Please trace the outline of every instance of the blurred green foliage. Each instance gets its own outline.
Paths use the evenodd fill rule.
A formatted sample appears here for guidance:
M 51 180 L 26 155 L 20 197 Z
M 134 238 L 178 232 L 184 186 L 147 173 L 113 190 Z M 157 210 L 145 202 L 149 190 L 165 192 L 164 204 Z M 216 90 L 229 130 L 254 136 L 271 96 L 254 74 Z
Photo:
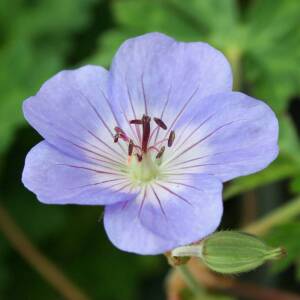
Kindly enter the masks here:
M 285 200 L 300 193 L 300 152 L 299 127 L 300 107 L 297 103 L 300 93 L 300 2 L 296 0 L 259 0 L 253 1 L 221 0 L 114 0 L 0 0 L 0 198 L 30 238 L 94 299 L 142 299 L 163 299 L 163 277 L 167 269 L 163 259 L 158 257 L 141 257 L 119 252 L 107 240 L 101 224 L 96 222 L 101 213 L 100 208 L 46 206 L 39 204 L 33 195 L 22 186 L 20 179 L 25 155 L 41 138 L 26 126 L 21 110 L 22 100 L 34 94 L 45 80 L 61 69 L 75 67 L 70 57 L 80 64 L 93 63 L 108 66 L 115 51 L 124 40 L 130 37 L 153 31 L 163 32 L 183 41 L 206 41 L 224 52 L 232 64 L 237 88 L 265 101 L 274 109 L 280 121 L 280 156 L 269 168 L 257 174 L 235 180 L 225 191 L 225 197 L 229 198 L 259 187 L 275 184 L 277 189 L 283 189 Z M 11 249 L 0 233 L 0 299 L 17 299 L 44 300 L 57 298 L 56 292 Z M 293 265 L 298 266 L 293 280 L 300 279 L 300 223 L 296 221 L 275 228 L 268 238 L 273 245 L 286 245 L 289 255 L 273 267 L 274 272 L 283 272 Z M 265 199 L 269 202 L 280 203 L 282 199 Z
M 96 52 L 94 59 L 95 63 L 108 65 L 115 51 L 124 39 L 151 31 L 165 32 L 180 40 L 188 41 L 193 40 L 199 40 L 206 41 L 224 52 L 231 61 L 234 68 L 237 63 L 243 62 L 242 70 L 236 74 L 245 83 L 245 87 L 249 87 L 253 95 L 268 102 L 276 112 L 282 113 L 287 107 L 290 98 L 300 93 L 300 72 L 299 68 L 300 56 L 300 39 L 299 20 L 300 8 L 299 1 L 295 0 L 284 1 L 278 0 L 250 1 L 244 11 L 239 9 L 238 1 L 232 0 L 223 1 L 216 0 L 206 1 L 192 0 L 187 2 L 179 0 L 152 1 L 142 0 L 125 0 L 114 2 L 113 11 L 117 27 L 107 32 L 100 37 L 100 51 Z
M 300 263 L 300 259 L 299 255 L 300 251 L 300 245 L 299 241 L 300 231 L 300 221 L 295 221 L 293 222 L 289 222 L 280 226 L 274 228 L 269 235 L 268 239 L 269 243 L 275 245 L 280 245 L 278 244 L 284 245 L 285 249 L 288 254 L 285 258 L 280 260 L 272 266 L 271 270 L 276 273 L 276 272 L 280 272 L 284 270 L 295 262 L 299 264 Z M 298 280 L 300 281 L 299 270 L 296 275 Z
M 12 1 L 8 0 L 1 0 L 0 5 L 0 91 L 1 98 L 0 103 L 0 118 L 1 122 L 0 131 L 1 140 L 0 147 L 0 153 L 4 151 L 13 137 L 13 133 L 17 126 L 23 123 L 24 119 L 21 112 L 21 106 L 23 99 L 34 93 L 45 80 L 64 67 L 64 61 L 68 51 L 72 44 L 73 34 L 78 30 L 84 28 L 89 20 L 89 9 L 96 0 L 64 0 L 63 3 L 59 0 L 46 0 L 34 1 L 16 0 Z

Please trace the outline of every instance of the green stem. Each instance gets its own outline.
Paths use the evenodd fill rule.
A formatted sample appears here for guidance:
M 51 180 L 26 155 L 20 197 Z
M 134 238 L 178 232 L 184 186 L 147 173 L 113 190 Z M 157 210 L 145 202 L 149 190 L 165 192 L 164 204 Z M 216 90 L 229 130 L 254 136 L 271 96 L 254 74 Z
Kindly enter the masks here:
M 205 294 L 204 290 L 201 287 L 199 283 L 195 278 L 186 265 L 178 265 L 180 266 L 176 266 L 177 271 L 179 272 L 186 284 L 189 288 L 194 294 L 194 295 L 199 297 L 199 298 Z
M 300 215 L 300 197 L 297 197 L 297 198 L 282 206 L 273 211 L 266 216 L 250 225 L 243 228 L 243 231 L 258 235 L 263 235 L 268 232 L 271 228 L 275 226 L 291 220 Z

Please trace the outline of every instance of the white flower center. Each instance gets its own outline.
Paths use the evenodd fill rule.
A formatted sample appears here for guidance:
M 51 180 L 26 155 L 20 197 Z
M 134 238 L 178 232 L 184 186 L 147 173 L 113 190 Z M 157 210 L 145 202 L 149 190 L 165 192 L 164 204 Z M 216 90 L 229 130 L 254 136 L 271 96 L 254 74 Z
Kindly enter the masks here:
M 160 176 L 160 160 L 156 159 L 150 154 L 147 153 L 143 155 L 143 158 L 140 162 L 139 159 L 135 156 L 133 156 L 130 160 L 128 164 L 128 173 L 130 178 L 134 184 L 139 185 L 147 184 L 156 179 Z

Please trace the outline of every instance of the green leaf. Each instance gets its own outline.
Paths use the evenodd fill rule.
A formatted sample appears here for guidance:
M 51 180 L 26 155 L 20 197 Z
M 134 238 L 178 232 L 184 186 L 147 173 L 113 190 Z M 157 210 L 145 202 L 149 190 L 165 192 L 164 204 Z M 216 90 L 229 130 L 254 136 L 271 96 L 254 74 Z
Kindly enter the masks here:
M 300 57 L 300 29 L 298 20 L 300 12 L 300 6 L 297 0 L 284 1 L 278 0 L 262 0 L 250 2 L 250 8 L 246 10 L 245 17 L 234 0 L 223 1 L 215 0 L 208 1 L 204 0 L 192 0 L 188 3 L 178 0 L 149 1 L 145 0 L 124 0 L 113 2 L 112 9 L 117 27 L 113 30 L 102 36 L 99 42 L 99 49 L 90 61 L 107 64 L 108 65 L 118 45 L 127 38 L 153 31 L 163 32 L 183 41 L 206 41 L 218 48 L 226 54 L 232 64 L 235 75 L 242 78 L 235 78 L 235 82 L 243 82 L 245 86 L 250 87 L 252 95 L 264 100 L 277 112 L 282 112 L 287 109 L 290 98 L 300 92 L 300 71 L 299 67 Z M 243 73 L 235 72 L 242 69 Z
M 278 120 L 280 120 L 280 124 L 279 131 L 280 129 L 279 137 L 279 141 L 280 151 L 281 155 L 289 159 L 300 166 L 300 155 L 299 157 L 300 149 L 300 145 L 297 134 L 296 129 L 293 122 L 289 116 L 288 115 L 284 115 Z
M 123 0 L 113 2 L 113 13 L 117 28 L 102 35 L 99 44 L 99 50 L 97 54 L 91 58 L 91 62 L 101 62 L 108 65 L 113 54 L 119 45 L 127 38 L 155 31 L 163 32 L 179 40 L 190 41 L 208 41 L 216 46 L 221 47 L 225 44 L 229 45 L 233 39 L 238 40 L 241 36 L 235 33 L 241 29 L 237 26 L 239 12 L 235 0 L 222 1 L 214 0 L 210 1 L 202 0 L 191 0 L 188 5 L 180 0 L 165 0 L 161 1 L 155 0 L 151 1 L 143 0 Z
M 238 20 L 239 11 L 235 0 L 229 0 L 225 1 L 213 0 L 208 1 L 204 0 L 193 0 L 189 1 L 189 5 L 182 1 L 178 0 L 170 0 L 166 3 L 172 4 L 177 6 L 177 10 L 179 11 L 179 9 L 183 12 L 194 18 L 199 23 L 199 29 L 206 29 L 206 32 L 219 31 L 226 31 L 231 28 L 235 26 Z
M 300 192 L 300 175 L 296 176 L 294 179 L 293 177 L 289 185 L 291 192 L 296 193 L 294 194 L 299 194 Z
M 101 65 L 107 67 L 109 66 L 114 55 L 117 50 L 122 43 L 123 42 L 130 37 L 130 36 L 128 32 L 123 32 L 115 30 L 111 30 L 106 32 L 101 36 L 101 41 L 99 49 L 94 55 L 87 60 L 87 62 L 92 64 Z
M 177 37 L 186 38 L 195 37 L 197 33 L 197 29 L 193 27 L 192 23 L 185 20 L 180 12 L 176 10 L 177 6 L 172 6 L 170 1 L 160 1 L 156 0 L 152 1 L 143 0 L 139 1 L 131 0 L 127 0 L 123 1 L 116 1 L 114 8 L 115 16 L 118 21 L 118 24 L 129 31 L 135 31 L 141 33 L 153 31 L 160 31 L 169 34 L 173 33 Z
M 248 37 L 249 42 L 245 54 L 246 64 L 245 73 L 247 80 L 252 83 L 252 88 L 256 96 L 265 100 L 278 112 L 284 111 L 287 107 L 290 97 L 300 92 L 300 71 L 299 67 L 300 57 L 300 33 L 299 20 L 300 8 L 299 1 L 295 0 L 286 1 L 274 0 L 251 1 L 251 6 L 246 19 L 247 28 L 249 36 Z
M 86 25 L 89 7 L 96 0 L 67 0 L 62 3 L 58 0 L 48 1 L 47 0 L 35 1 L 35 5 L 25 4 L 24 1 L 16 1 L 2 0 L 0 6 L 0 11 L 6 14 L 0 14 L 0 35 L 3 31 L 0 41 L 0 132 L 1 139 L 0 148 L 0 156 L 11 141 L 14 130 L 25 121 L 22 115 L 22 101 L 26 98 L 34 94 L 43 82 L 66 65 L 64 61 L 72 40 L 72 33 Z

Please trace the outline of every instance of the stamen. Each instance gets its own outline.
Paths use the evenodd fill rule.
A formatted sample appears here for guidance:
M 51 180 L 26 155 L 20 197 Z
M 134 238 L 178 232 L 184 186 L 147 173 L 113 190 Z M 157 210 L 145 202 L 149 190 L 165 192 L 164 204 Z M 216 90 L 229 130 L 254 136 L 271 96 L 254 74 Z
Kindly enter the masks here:
M 133 151 L 134 145 L 133 140 L 130 140 L 129 142 L 128 151 L 128 155 L 131 156 Z
M 149 147 L 148 150 L 152 150 L 152 149 L 156 151 L 158 153 L 160 150 L 156 147 L 153 145 Z
M 116 127 L 114 128 L 118 136 L 118 138 L 120 138 L 126 142 L 130 141 L 129 140 L 129 139 L 123 130 L 119 127 Z
M 170 133 L 168 140 L 168 147 L 171 147 L 172 146 L 175 139 L 175 131 L 172 130 Z
M 133 119 L 135 120 L 130 120 L 130 122 L 128 123 L 133 124 L 139 125 L 143 124 L 143 121 L 139 119 Z
M 160 159 L 163 155 L 165 151 L 166 146 L 159 147 L 158 145 L 163 145 L 163 143 L 167 142 L 167 146 L 170 147 L 173 145 L 175 138 L 175 130 L 170 131 L 168 139 L 167 137 L 151 145 L 150 142 L 154 132 L 158 131 L 161 127 L 163 130 L 167 130 L 167 125 L 159 118 L 153 118 L 157 126 L 155 128 L 151 134 L 151 119 L 148 115 L 144 114 L 141 119 L 133 119 L 129 121 L 130 124 L 137 125 L 142 125 L 142 133 L 141 144 L 135 144 L 133 140 L 128 136 L 126 134 L 120 127 L 115 127 L 114 129 L 116 133 L 113 137 L 114 143 L 117 143 L 120 139 L 124 141 L 128 144 L 128 156 L 129 164 L 133 154 L 136 156 L 138 161 L 141 162 L 148 151 L 154 150 L 157 152 L 156 159 Z M 135 147 L 139 151 L 134 151 Z
M 146 115 L 143 115 L 142 120 L 143 124 L 146 123 L 150 123 L 151 119 L 152 118 Z
M 166 125 L 162 120 L 158 118 L 154 118 L 155 123 L 160 127 L 165 130 L 167 129 L 167 126 Z
M 117 143 L 119 138 L 119 134 L 115 134 L 114 137 L 114 143 Z
M 158 153 L 157 152 L 156 159 L 157 159 L 161 158 L 165 150 L 165 146 L 163 146 Z

